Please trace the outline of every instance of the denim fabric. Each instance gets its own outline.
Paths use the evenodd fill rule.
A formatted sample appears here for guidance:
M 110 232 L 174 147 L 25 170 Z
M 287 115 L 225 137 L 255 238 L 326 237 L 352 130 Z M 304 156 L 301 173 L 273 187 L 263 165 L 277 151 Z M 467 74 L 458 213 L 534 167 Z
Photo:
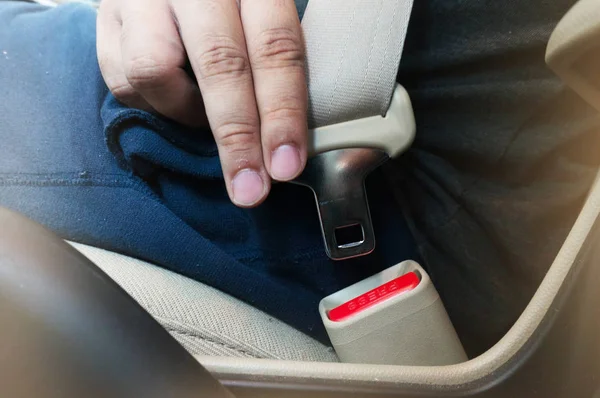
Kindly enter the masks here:
M 45 225 L 64 238 L 145 259 L 212 286 L 241 299 L 324 342 L 327 338 L 318 313 L 318 302 L 322 297 L 404 259 L 415 257 L 415 247 L 399 209 L 380 174 L 376 173 L 369 181 L 369 192 L 378 243 L 375 255 L 351 261 L 333 262 L 325 256 L 313 195 L 308 189 L 290 184 L 276 184 L 268 200 L 255 210 L 242 210 L 232 205 L 227 197 L 214 141 L 209 131 L 190 130 L 149 113 L 126 108 L 110 95 L 101 78 L 95 52 L 95 12 L 86 6 L 69 5 L 51 9 L 22 2 L 0 2 L 0 190 L 0 205 L 14 209 Z

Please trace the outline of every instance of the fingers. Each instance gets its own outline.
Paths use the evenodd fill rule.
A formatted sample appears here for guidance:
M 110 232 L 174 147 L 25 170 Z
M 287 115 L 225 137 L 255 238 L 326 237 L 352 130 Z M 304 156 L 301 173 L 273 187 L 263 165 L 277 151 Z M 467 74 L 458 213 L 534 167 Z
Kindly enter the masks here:
M 103 77 L 108 87 L 116 98 L 127 105 L 141 109 L 150 110 L 150 105 L 139 95 L 126 78 L 121 59 L 121 46 L 120 42 L 121 32 L 121 25 L 120 18 L 110 1 L 103 1 L 100 5 L 100 9 L 98 14 L 97 31 L 97 55 L 100 68 Z
M 228 192 L 233 202 L 242 207 L 252 207 L 263 201 L 270 190 L 271 178 L 283 181 L 291 180 L 300 174 L 306 164 L 307 108 L 307 92 L 304 71 L 304 48 L 299 20 L 293 0 L 198 0 L 104 0 L 101 4 L 98 20 L 98 57 L 103 77 L 116 98 L 131 106 L 155 111 L 187 125 L 201 125 L 208 120 L 216 140 Z M 198 85 L 185 73 L 186 56 L 191 63 Z
M 127 105 L 144 110 L 154 110 L 185 125 L 206 125 L 206 121 L 201 94 L 198 88 L 185 72 L 183 68 L 185 64 L 185 52 L 167 3 L 163 0 L 138 0 L 120 1 L 106 0 L 101 3 L 98 15 L 97 32 L 97 49 L 99 65 L 106 84 L 116 98 Z
M 194 126 L 204 124 L 205 120 L 202 97 L 198 88 L 184 70 L 186 54 L 168 4 L 161 0 L 151 0 L 147 1 L 127 1 L 123 8 L 121 37 L 122 63 L 126 78 L 130 85 L 158 112 L 181 123 Z
M 246 50 L 246 44 L 236 0 L 174 0 L 172 4 L 180 26 L 180 32 L 203 97 L 207 116 L 219 149 L 219 153 L 229 195 L 234 203 L 242 207 L 252 207 L 263 201 L 270 188 L 270 179 L 263 162 L 260 132 L 260 121 L 255 99 L 251 69 Z
M 254 83 L 256 97 L 261 123 L 260 133 L 265 164 L 271 176 L 277 180 L 288 181 L 298 176 L 304 168 L 306 161 L 307 119 L 307 92 L 304 68 L 304 47 L 300 23 L 295 5 L 293 0 L 241 0 L 241 14 Z

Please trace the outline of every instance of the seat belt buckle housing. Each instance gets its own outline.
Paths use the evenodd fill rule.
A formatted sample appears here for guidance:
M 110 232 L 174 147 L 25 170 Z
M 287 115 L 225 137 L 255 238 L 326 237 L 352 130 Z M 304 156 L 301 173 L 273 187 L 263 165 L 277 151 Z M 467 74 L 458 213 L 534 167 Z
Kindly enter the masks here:
M 374 116 L 321 127 L 309 130 L 308 150 L 309 158 L 304 172 L 292 182 L 309 187 L 315 195 L 322 233 L 327 254 L 333 260 L 341 260 L 369 254 L 375 249 L 375 238 L 364 184 L 367 175 L 389 159 L 398 156 L 410 146 L 414 139 L 416 127 L 412 106 L 408 93 L 401 85 L 397 85 L 388 110 L 385 116 Z
M 467 360 L 465 352 L 440 298 L 430 278 L 423 268 L 415 261 L 407 260 L 355 284 L 324 298 L 319 305 L 319 311 L 325 327 L 338 356 L 342 362 L 370 364 L 383 364 L 421 366 L 434 366 L 456 364 Z

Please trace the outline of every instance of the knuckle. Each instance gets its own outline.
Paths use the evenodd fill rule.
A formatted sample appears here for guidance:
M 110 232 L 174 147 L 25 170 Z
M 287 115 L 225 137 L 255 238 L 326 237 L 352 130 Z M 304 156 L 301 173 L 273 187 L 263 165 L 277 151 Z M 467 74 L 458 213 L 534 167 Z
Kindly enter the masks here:
M 133 100 L 138 96 L 136 91 L 130 84 L 126 83 L 119 83 L 121 84 L 116 84 L 108 87 L 116 99 L 124 103 L 128 103 Z
M 153 88 L 157 86 L 161 86 L 168 82 L 169 78 L 177 67 L 169 61 L 153 55 L 143 55 L 134 57 L 127 61 L 124 67 L 127 79 L 134 88 L 144 90 L 142 89 Z
M 276 109 L 268 110 L 262 115 L 261 119 L 264 125 L 273 128 L 268 130 L 274 130 L 278 132 L 277 135 L 282 137 L 284 136 L 297 135 L 307 127 L 301 122 L 307 119 L 304 112 L 297 108 L 289 108 L 285 107 Z
M 236 122 L 227 123 L 219 127 L 217 131 L 217 140 L 220 147 L 229 154 L 248 154 L 254 151 L 258 144 L 258 133 L 256 127 L 252 124 Z
M 206 50 L 199 52 L 195 59 L 199 73 L 201 79 L 219 78 L 223 79 L 241 77 L 239 76 L 249 75 L 250 68 L 246 52 L 243 47 L 227 36 L 209 36 L 204 38 L 203 43 Z
M 281 96 L 274 98 L 274 101 L 270 101 L 262 110 L 261 115 L 261 119 L 265 121 L 282 120 L 302 120 L 306 118 L 306 108 L 303 104 L 307 103 L 300 98 L 292 95 L 284 97 Z
M 254 68 L 267 68 L 304 67 L 304 49 L 301 36 L 290 29 L 284 28 L 276 28 L 263 31 L 255 41 L 254 50 L 252 56 Z

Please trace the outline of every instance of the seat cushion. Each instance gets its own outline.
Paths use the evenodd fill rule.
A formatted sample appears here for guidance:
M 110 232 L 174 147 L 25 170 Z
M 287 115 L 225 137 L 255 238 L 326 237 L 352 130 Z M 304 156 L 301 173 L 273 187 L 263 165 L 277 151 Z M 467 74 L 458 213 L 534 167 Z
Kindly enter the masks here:
M 153 265 L 143 261 L 90 246 L 68 242 L 98 266 L 125 290 L 180 342 L 188 351 L 194 355 L 264 358 L 290 360 L 335 362 L 339 360 L 332 348 L 328 347 L 269 315 L 218 290 L 162 268 Z

